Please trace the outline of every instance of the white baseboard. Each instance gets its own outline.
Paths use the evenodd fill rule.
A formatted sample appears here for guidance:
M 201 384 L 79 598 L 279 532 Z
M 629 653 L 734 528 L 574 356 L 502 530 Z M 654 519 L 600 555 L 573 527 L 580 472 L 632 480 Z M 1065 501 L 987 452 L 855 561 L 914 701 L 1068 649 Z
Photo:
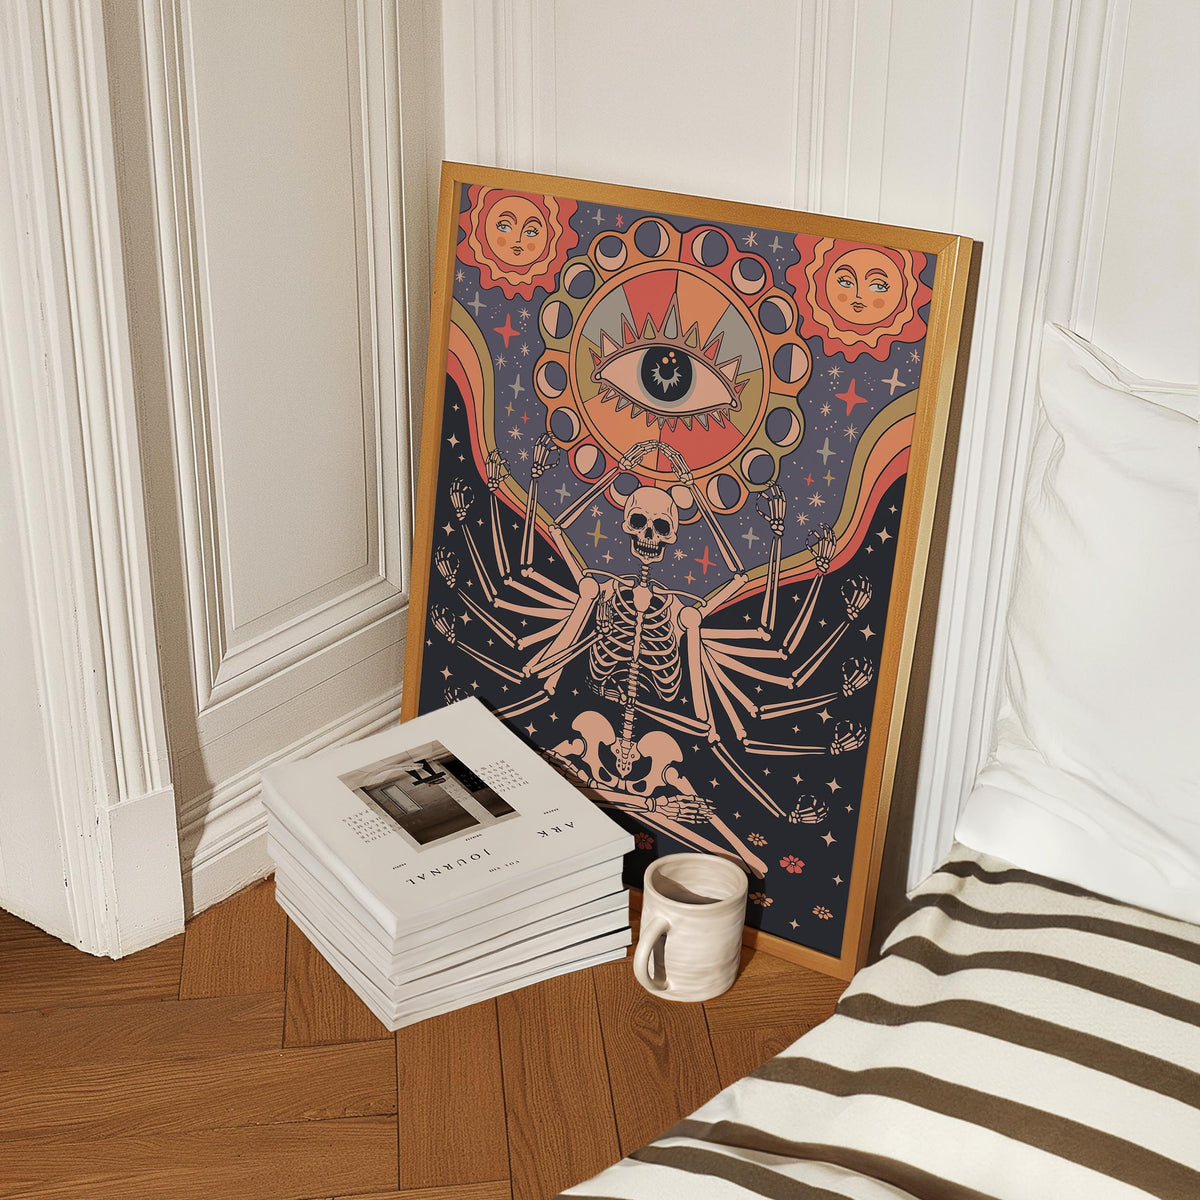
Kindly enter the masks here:
M 184 905 L 188 919 L 270 874 L 275 867 L 266 852 L 266 815 L 260 799 L 260 770 L 277 761 L 303 757 L 330 746 L 356 740 L 399 720 L 401 693 L 400 686 L 363 708 L 332 723 L 259 764 L 251 771 L 215 790 L 201 812 L 183 825 L 179 833 L 182 856 Z
M 174 789 L 167 787 L 99 810 L 103 844 L 110 861 L 108 899 L 110 910 L 108 953 L 115 958 L 138 951 L 183 931 L 184 911 L 180 877 Z

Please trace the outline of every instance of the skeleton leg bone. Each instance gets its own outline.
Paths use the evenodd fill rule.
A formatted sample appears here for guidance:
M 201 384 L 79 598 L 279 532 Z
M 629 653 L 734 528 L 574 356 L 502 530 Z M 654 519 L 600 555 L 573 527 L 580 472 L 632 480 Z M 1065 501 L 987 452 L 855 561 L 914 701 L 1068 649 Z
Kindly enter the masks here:
M 714 752 L 729 772 L 746 788 L 748 792 L 773 814 L 781 817 L 785 814 L 776 801 L 759 785 L 747 775 L 744 771 L 733 759 L 723 745 L 718 743 L 713 746 Z

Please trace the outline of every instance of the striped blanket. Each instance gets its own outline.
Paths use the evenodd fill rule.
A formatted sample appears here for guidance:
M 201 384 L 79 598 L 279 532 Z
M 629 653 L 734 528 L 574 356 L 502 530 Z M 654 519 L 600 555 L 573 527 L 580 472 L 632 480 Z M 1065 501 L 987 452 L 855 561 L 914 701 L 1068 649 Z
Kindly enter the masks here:
M 882 960 L 857 974 L 831 1018 L 650 1144 L 564 1196 L 609 1200 L 746 1200 L 749 1196 L 786 1200 L 1129 1200 L 1133 1197 L 1200 1198 L 1200 928 L 1119 904 L 959 848 L 914 895 L 915 910 L 889 936 Z

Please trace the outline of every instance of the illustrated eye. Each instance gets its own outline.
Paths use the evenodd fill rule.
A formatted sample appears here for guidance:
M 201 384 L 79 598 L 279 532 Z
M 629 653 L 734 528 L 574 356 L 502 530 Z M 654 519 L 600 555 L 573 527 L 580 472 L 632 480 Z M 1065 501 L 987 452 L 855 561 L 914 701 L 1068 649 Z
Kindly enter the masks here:
M 593 381 L 603 383 L 645 409 L 661 414 L 690 416 L 722 409 L 740 409 L 735 381 L 738 359 L 717 368 L 704 356 L 693 354 L 681 346 L 668 344 L 643 344 L 613 355 L 598 364 L 592 375 Z
M 535 223 L 527 226 L 523 231 L 523 236 L 530 238 L 537 237 L 541 232 L 541 226 Z
M 890 285 L 885 281 L 874 281 L 869 286 L 869 290 L 880 293 L 887 293 L 890 289 Z
M 855 282 L 852 276 L 840 275 L 836 277 L 836 282 L 838 286 L 849 289 L 855 287 Z
M 508 233 L 513 227 L 512 223 L 506 218 L 502 218 L 496 222 L 496 231 Z

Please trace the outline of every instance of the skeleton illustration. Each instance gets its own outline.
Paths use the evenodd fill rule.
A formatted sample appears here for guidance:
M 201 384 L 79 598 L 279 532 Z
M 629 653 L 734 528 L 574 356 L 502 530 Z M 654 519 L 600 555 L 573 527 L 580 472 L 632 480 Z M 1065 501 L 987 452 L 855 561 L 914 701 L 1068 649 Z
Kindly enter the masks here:
M 767 756 L 839 755 L 863 747 L 867 730 L 855 722 L 837 721 L 826 745 L 799 745 L 751 739 L 744 718 L 768 720 L 824 707 L 869 685 L 874 674 L 870 660 L 853 658 L 842 664 L 842 688 L 818 695 L 799 694 L 871 600 L 870 582 L 853 576 L 842 583 L 844 617 L 802 662 L 792 662 L 809 629 L 823 582 L 837 548 L 832 530 L 822 524 L 806 540 L 817 571 L 787 632 L 775 635 L 786 501 L 774 483 L 759 493 L 755 508 L 771 531 L 771 550 L 762 580 L 763 599 L 759 626 L 746 630 L 713 625 L 713 615 L 750 587 L 750 577 L 679 452 L 659 440 L 638 442 L 552 521 L 545 532 L 574 579 L 570 588 L 551 578 L 535 565 L 539 480 L 557 464 L 558 447 L 544 434 L 534 444 L 518 570 L 513 572 L 505 545 L 497 493 L 507 474 L 505 461 L 495 449 L 485 459 L 490 553 L 484 554 L 472 529 L 483 525 L 470 485 L 455 479 L 449 492 L 469 564 L 466 570 L 483 595 L 481 601 L 457 585 L 465 567 L 456 552 L 444 544 L 434 552 L 434 566 L 467 607 L 459 618 L 443 605 L 430 609 L 431 624 L 444 638 L 523 695 L 496 714 L 513 720 L 552 698 L 566 666 L 585 655 L 591 686 L 615 718 L 587 707 L 572 720 L 572 733 L 548 752 L 599 800 L 693 848 L 738 857 L 760 878 L 768 866 L 730 829 L 680 769 L 685 758 L 678 736 L 704 741 L 745 791 L 774 816 L 811 826 L 825 821 L 829 806 L 808 795 L 788 810 L 744 770 L 721 742 L 729 729 L 746 753 Z M 567 531 L 620 472 L 635 472 L 651 453 L 665 455 L 683 493 L 696 507 L 732 576 L 708 598 L 669 588 L 655 578 L 654 568 L 679 538 L 680 510 L 670 490 L 644 483 L 625 499 L 622 527 L 640 567 L 635 574 L 619 575 L 582 567 Z M 470 620 L 524 658 L 521 667 L 497 660 L 459 630 Z M 759 705 L 748 692 L 751 683 L 790 693 L 784 700 Z

